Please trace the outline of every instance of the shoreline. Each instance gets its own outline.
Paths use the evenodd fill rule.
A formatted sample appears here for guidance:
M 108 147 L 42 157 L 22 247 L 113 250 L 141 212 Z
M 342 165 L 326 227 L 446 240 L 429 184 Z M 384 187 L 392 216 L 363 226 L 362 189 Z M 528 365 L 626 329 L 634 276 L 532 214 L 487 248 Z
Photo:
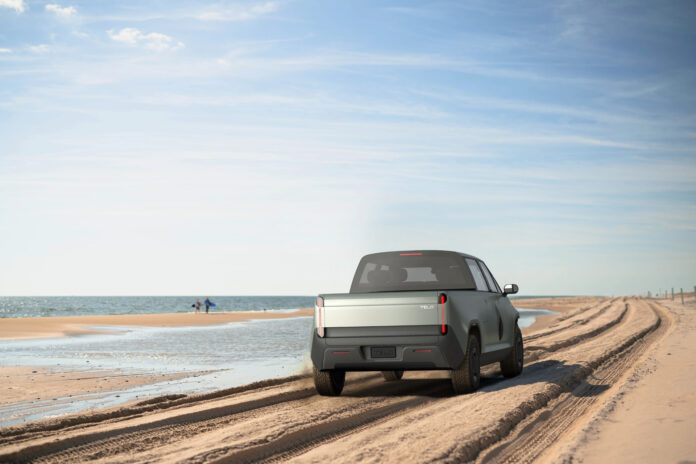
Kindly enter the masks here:
M 245 311 L 205 313 L 165 313 L 76 316 L 36 317 L 4 318 L 0 319 L 0 340 L 14 340 L 44 338 L 59 338 L 78 335 L 112 333 L 98 330 L 94 327 L 185 327 L 218 325 L 234 322 L 243 322 L 251 320 L 278 319 L 313 316 L 313 308 L 302 308 L 297 310 L 285 312 L 267 311 Z

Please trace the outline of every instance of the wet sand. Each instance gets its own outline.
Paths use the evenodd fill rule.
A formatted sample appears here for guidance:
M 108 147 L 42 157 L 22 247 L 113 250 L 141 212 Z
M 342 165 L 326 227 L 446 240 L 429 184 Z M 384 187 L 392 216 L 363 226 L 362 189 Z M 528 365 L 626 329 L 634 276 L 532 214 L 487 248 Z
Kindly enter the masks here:
M 0 366 L 0 406 L 23 402 L 38 402 L 56 400 L 86 395 L 94 395 L 169 380 L 180 378 L 183 374 L 125 374 L 108 370 L 56 370 L 39 367 L 15 366 Z
M 286 312 L 274 311 L 260 311 L 209 313 L 175 313 L 153 314 L 117 315 L 82 316 L 21 318 L 0 318 L 0 339 L 18 339 L 63 337 L 73 335 L 104 333 L 94 327 L 126 327 L 130 326 L 151 327 L 175 327 L 211 325 L 266 319 L 278 319 L 303 316 L 311 316 L 314 311 L 310 308 L 304 308 L 299 310 Z
M 495 364 L 484 368 L 481 388 L 473 394 L 454 396 L 446 372 L 407 372 L 402 381 L 386 382 L 379 373 L 349 373 L 343 396 L 331 398 L 316 396 L 310 375 L 303 374 L 200 395 L 164 397 L 104 410 L 81 413 L 14 426 L 0 428 L 0 461 L 40 459 L 44 462 L 98 459 L 111 462 L 248 462 L 266 460 L 305 462 L 577 462 L 603 456 L 602 442 L 590 440 L 591 430 L 598 430 L 610 449 L 615 436 L 617 446 L 636 446 L 637 455 L 616 452 L 612 459 L 625 462 L 663 462 L 662 457 L 694 456 L 694 441 L 680 438 L 694 427 L 684 416 L 694 410 L 692 390 L 696 374 L 693 369 L 676 370 L 678 365 L 691 362 L 694 345 L 679 340 L 696 340 L 696 310 L 686 311 L 657 301 L 632 298 L 587 298 L 549 303 L 518 299 L 515 306 L 550 309 L 560 314 L 543 317 L 525 331 L 525 369 L 522 376 L 505 380 Z M 624 415 L 619 407 L 607 407 L 614 399 L 629 398 L 633 391 L 637 395 Z M 659 421 L 645 398 L 663 393 Z M 631 388 L 629 379 L 644 379 L 636 383 L 647 386 Z M 660 385 L 670 385 L 674 393 L 660 392 Z M 642 369 L 648 359 L 655 369 Z M 659 438 L 674 433 L 674 441 Z M 644 441 L 636 444 L 633 433 Z

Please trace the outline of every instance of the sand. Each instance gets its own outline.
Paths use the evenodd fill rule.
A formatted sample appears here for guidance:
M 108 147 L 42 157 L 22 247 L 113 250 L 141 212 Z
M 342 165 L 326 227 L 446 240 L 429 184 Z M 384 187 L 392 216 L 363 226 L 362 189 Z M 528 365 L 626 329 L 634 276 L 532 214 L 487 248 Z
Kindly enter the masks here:
M 694 462 L 696 455 L 696 389 L 694 385 L 696 366 L 696 304 L 692 299 L 683 306 L 679 300 L 661 300 L 674 317 L 673 324 L 663 338 L 655 344 L 654 349 L 646 353 L 643 357 L 605 397 L 595 410 L 577 423 L 573 432 L 548 453 L 547 462 L 557 462 L 560 457 L 566 461 L 589 463 L 606 463 L 664 462 L 679 463 Z
M 263 312 L 259 311 L 206 313 L 177 313 L 87 316 L 49 317 L 23 318 L 0 318 L 0 339 L 15 339 L 61 337 L 73 335 L 101 333 L 96 327 L 106 327 L 111 326 L 120 327 L 135 326 L 158 327 L 173 327 L 211 325 L 259 319 L 277 319 L 302 316 L 311 316 L 314 311 L 310 308 L 305 308 L 297 311 L 285 312 Z
M 53 400 L 80 395 L 104 393 L 166 380 L 172 380 L 181 377 L 185 374 L 124 374 L 107 370 L 56 370 L 36 367 L 18 366 L 0 366 L 0 406 L 16 403 Z
M 445 372 L 407 372 L 402 381 L 386 382 L 379 373 L 349 373 L 343 396 L 332 398 L 316 396 L 310 376 L 304 374 L 201 395 L 164 397 L 104 410 L 87 412 L 0 428 L 0 462 L 39 459 L 43 462 L 83 461 L 92 459 L 104 462 L 250 462 L 264 460 L 304 462 L 576 462 L 674 462 L 695 455 L 693 435 L 693 388 L 696 372 L 692 367 L 696 312 L 639 298 L 586 298 L 555 302 L 557 309 L 535 303 L 531 307 L 551 309 L 560 313 L 525 331 L 525 371 L 519 378 L 504 379 L 495 364 L 484 369 L 481 389 L 474 394 L 454 396 Z M 612 460 L 602 459 L 610 451 Z M 633 447 L 633 454 L 621 450 Z

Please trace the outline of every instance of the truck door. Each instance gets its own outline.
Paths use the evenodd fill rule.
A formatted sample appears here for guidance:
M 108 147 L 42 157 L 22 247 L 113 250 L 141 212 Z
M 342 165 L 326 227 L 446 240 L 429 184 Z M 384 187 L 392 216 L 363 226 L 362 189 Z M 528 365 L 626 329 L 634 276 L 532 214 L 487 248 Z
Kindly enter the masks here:
M 508 298 L 504 296 L 500 287 L 483 261 L 479 261 L 479 265 L 483 273 L 490 289 L 493 295 L 493 304 L 499 319 L 499 342 L 504 345 L 511 346 L 514 341 L 515 319 L 515 311 Z
M 476 300 L 479 305 L 479 317 L 482 326 L 480 327 L 481 335 L 482 353 L 486 353 L 492 348 L 500 342 L 500 325 L 501 321 L 499 313 L 496 306 L 495 293 L 490 292 L 483 274 L 476 261 L 470 258 L 466 258 L 466 262 L 474 279 L 476 286 Z

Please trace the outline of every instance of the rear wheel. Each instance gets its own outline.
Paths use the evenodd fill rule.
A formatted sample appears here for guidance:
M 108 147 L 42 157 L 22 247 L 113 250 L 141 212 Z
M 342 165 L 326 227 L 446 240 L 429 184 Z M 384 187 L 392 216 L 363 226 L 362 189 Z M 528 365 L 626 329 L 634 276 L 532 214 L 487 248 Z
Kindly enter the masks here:
M 321 371 L 314 367 L 313 368 L 314 383 L 317 391 L 320 395 L 327 396 L 339 396 L 341 393 L 345 383 L 345 371 L 331 370 Z
M 403 376 L 404 371 L 402 370 L 392 370 L 388 371 L 381 371 L 381 372 L 383 376 L 386 381 L 393 381 L 400 380 Z
M 503 375 L 507 378 L 515 377 L 521 375 L 523 368 L 523 341 L 521 331 L 516 324 L 515 331 L 515 339 L 513 343 L 513 346 L 509 354 L 500 363 L 500 367 Z
M 460 367 L 451 371 L 451 378 L 453 389 L 456 394 L 467 393 L 473 392 L 479 387 L 480 381 L 480 356 L 478 339 L 476 334 L 470 333 L 468 343 L 467 350 L 464 361 Z

